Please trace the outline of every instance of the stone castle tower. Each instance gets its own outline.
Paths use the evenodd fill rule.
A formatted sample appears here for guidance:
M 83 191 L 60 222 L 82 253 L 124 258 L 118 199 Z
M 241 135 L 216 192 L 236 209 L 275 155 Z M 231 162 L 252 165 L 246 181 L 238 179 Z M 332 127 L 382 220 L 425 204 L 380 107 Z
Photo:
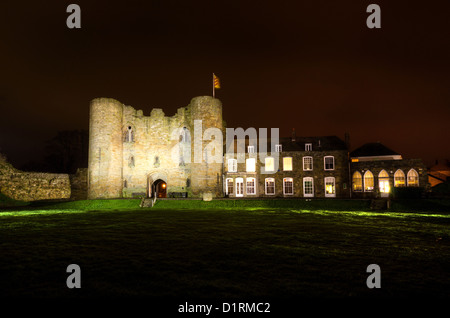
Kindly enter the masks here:
M 203 140 L 203 134 L 207 128 L 216 128 L 223 132 L 225 129 L 222 117 L 222 105 L 219 100 L 209 96 L 194 97 L 188 106 L 179 108 L 174 116 L 166 117 L 162 109 L 154 108 L 149 116 L 144 116 L 142 110 L 137 110 L 112 98 L 98 98 L 91 101 L 90 107 L 88 189 L 88 198 L 111 198 L 167 196 L 200 197 L 206 193 L 211 193 L 213 197 L 222 196 L 222 183 L 223 167 L 222 162 L 207 162 L 208 148 L 215 142 L 218 149 L 223 147 L 223 140 Z M 201 160 L 194 160 L 194 154 L 198 158 L 200 152 Z

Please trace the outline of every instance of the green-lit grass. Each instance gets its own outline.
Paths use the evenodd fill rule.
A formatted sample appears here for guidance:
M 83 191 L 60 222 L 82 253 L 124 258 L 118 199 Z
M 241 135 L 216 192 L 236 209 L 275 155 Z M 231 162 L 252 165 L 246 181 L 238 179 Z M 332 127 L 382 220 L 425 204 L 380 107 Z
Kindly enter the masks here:
M 80 212 L 80 207 L 92 209 L 88 202 L 73 203 L 72 209 L 78 213 L 61 213 L 56 208 L 40 214 L 3 213 L 0 219 L 0 248 L 1 252 L 0 273 L 0 296 L 73 297 L 121 296 L 174 297 L 185 300 L 195 297 L 209 297 L 220 300 L 270 297 L 289 298 L 296 297 L 449 296 L 450 284 L 450 217 L 442 214 L 435 215 L 419 213 L 337 211 L 266 208 L 257 210 L 239 209 L 183 209 L 141 209 L 117 211 L 107 206 L 112 202 L 103 201 L 103 211 Z M 73 263 L 80 265 L 82 272 L 82 289 L 72 291 L 66 287 L 66 266 Z M 366 288 L 367 266 L 373 263 L 380 265 L 382 272 L 382 287 L 379 291 Z

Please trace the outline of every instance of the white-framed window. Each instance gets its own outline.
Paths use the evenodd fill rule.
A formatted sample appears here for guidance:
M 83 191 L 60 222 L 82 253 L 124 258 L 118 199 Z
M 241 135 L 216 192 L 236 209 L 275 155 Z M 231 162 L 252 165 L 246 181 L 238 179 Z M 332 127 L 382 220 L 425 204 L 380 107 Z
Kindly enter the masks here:
M 255 178 L 247 178 L 246 181 L 246 191 L 247 195 L 255 195 L 256 193 L 256 183 Z
M 410 187 L 418 187 L 419 185 L 419 176 L 416 170 L 412 169 L 410 169 L 407 174 L 407 186 Z
M 265 194 L 268 195 L 274 195 L 275 193 L 275 179 L 273 178 L 266 178 L 265 181 Z
M 292 161 L 292 157 L 283 157 L 283 170 L 286 171 L 292 171 L 293 169 Z
M 248 146 L 247 148 L 247 152 L 250 153 L 254 153 L 255 151 L 254 146 Z
M 325 182 L 325 196 L 328 197 L 334 197 L 336 196 L 335 185 L 335 178 L 333 177 L 325 177 L 324 184 Z
M 244 193 L 244 183 L 243 178 L 237 178 L 235 179 L 236 191 L 236 197 L 243 197 Z
M 247 158 L 246 161 L 246 172 L 255 172 L 256 170 L 256 159 L 254 158 Z
M 276 144 L 275 147 L 275 152 L 282 152 L 282 145 L 280 144 Z
M 398 169 L 394 174 L 394 187 L 404 187 L 406 186 L 405 179 L 405 173 L 400 169 Z
M 355 171 L 352 178 L 353 191 L 356 192 L 361 192 L 363 188 L 362 177 L 361 173 L 359 171 Z
M 293 185 L 293 178 L 284 178 L 283 181 L 283 194 L 286 195 L 292 195 L 294 194 Z
M 313 158 L 310 156 L 307 156 L 303 157 L 303 170 L 306 171 L 312 171 L 313 169 Z
M 228 159 L 228 172 L 237 172 L 237 159 Z
M 364 175 L 364 192 L 372 192 L 374 189 L 374 180 L 373 173 L 369 170 L 367 170 Z
M 234 182 L 233 178 L 227 178 L 226 181 L 226 188 L 225 190 L 227 195 L 233 194 L 234 186 Z
M 305 151 L 312 151 L 312 143 L 305 143 Z
M 272 157 L 266 157 L 265 160 L 265 171 L 274 171 L 274 158 Z
M 325 156 L 324 159 L 324 170 L 334 170 L 334 156 Z
M 314 187 L 313 178 L 311 177 L 304 177 L 303 180 L 303 193 L 304 197 L 313 197 L 314 195 Z

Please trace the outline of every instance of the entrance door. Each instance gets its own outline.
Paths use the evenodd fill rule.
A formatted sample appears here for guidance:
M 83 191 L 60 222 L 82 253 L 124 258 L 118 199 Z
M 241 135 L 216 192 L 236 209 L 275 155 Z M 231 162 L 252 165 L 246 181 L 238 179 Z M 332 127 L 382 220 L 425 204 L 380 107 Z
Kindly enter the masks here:
M 236 197 L 243 197 L 244 185 L 243 178 L 236 178 Z
M 379 186 L 381 197 L 388 197 L 389 195 L 390 188 L 389 185 L 389 181 L 387 180 L 380 180 L 379 182 Z

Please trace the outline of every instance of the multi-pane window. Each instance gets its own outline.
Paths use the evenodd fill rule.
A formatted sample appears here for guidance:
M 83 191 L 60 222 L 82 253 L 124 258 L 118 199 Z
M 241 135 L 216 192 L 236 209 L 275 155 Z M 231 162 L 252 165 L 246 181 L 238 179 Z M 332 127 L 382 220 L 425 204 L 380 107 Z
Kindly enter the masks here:
M 372 172 L 369 170 L 365 172 L 364 177 L 364 191 L 366 192 L 370 192 L 374 190 L 374 178 Z
M 418 173 L 413 169 L 412 169 L 408 171 L 407 176 L 407 186 L 410 187 L 417 187 L 419 186 L 419 182 Z
M 303 178 L 303 193 L 305 197 L 311 197 L 314 195 L 313 178 L 311 177 L 307 177 Z
M 275 147 L 275 152 L 282 152 L 282 145 L 280 144 L 276 144 Z
M 249 172 L 255 172 L 256 170 L 255 162 L 256 162 L 255 158 L 249 158 L 247 159 L 246 160 L 246 171 Z
M 249 153 L 254 153 L 255 151 L 254 146 L 248 146 L 247 151 Z
M 237 172 L 237 159 L 228 159 L 228 172 Z
M 247 178 L 246 181 L 246 191 L 247 195 L 252 195 L 256 194 L 255 187 L 255 178 Z
M 291 171 L 293 170 L 292 161 L 292 157 L 284 157 L 283 160 L 283 170 L 286 171 Z
M 309 156 L 305 156 L 304 158 L 303 156 L 303 170 L 308 171 L 313 170 L 313 158 Z
M 227 178 L 226 181 L 226 194 L 233 194 L 234 184 L 233 179 L 231 178 Z
M 274 171 L 274 158 L 272 157 L 266 157 L 265 160 L 265 171 Z
M 324 181 L 325 185 L 325 196 L 328 197 L 334 197 L 336 196 L 335 187 L 335 178 L 333 177 L 326 177 Z
M 266 178 L 265 181 L 265 194 L 268 195 L 274 195 L 275 193 L 275 179 L 273 178 Z
M 334 157 L 332 156 L 325 156 L 324 159 L 324 170 L 334 170 Z
M 397 187 L 405 187 L 405 176 L 404 172 L 400 169 L 398 169 L 394 174 L 394 186 Z
M 312 143 L 306 143 L 305 146 L 305 151 L 312 151 Z
M 293 187 L 293 178 L 284 178 L 283 181 L 283 193 L 286 195 L 292 195 L 294 194 Z
M 363 188 L 362 183 L 362 176 L 360 172 L 356 171 L 355 171 L 352 178 L 353 190 L 353 191 L 358 192 L 362 191 Z

